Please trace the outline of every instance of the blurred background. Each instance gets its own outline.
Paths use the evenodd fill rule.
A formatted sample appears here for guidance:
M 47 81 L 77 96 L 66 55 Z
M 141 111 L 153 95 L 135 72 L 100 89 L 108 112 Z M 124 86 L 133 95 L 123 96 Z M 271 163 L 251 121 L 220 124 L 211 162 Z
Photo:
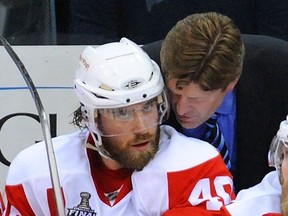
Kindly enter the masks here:
M 159 40 L 164 38 L 169 30 L 175 25 L 177 21 L 193 13 L 213 11 L 219 12 L 232 18 L 243 34 L 257 34 L 266 35 L 288 40 L 288 0 L 282 0 L 181 0 L 87 0 L 0 0 L 0 34 L 6 38 L 11 45 L 74 45 L 101 44 L 113 41 L 118 41 L 122 37 L 126 37 L 139 44 L 144 44 Z

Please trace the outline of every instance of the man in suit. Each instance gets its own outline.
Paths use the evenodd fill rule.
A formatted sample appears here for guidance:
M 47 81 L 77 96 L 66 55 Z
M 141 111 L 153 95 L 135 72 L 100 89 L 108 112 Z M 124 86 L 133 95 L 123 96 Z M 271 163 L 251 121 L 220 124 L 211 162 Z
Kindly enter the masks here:
M 209 41 L 205 44 L 205 37 L 209 35 L 214 39 L 223 36 L 221 46 L 226 51 L 225 56 L 237 55 L 240 60 L 237 67 L 231 67 L 236 65 L 237 58 L 231 61 L 226 58 L 216 61 L 219 76 L 230 67 L 232 73 L 241 67 L 241 58 L 243 58 L 239 53 L 244 51 L 240 48 L 243 41 L 245 49 L 245 54 L 243 61 L 243 67 L 238 77 L 231 81 L 231 83 L 236 82 L 231 87 L 229 91 L 226 91 L 230 83 L 226 86 L 206 91 L 197 86 L 198 80 L 191 78 L 185 78 L 191 81 L 188 86 L 196 87 L 197 92 L 207 94 L 215 92 L 221 93 L 221 89 L 224 93 L 216 104 L 212 104 L 209 110 L 220 112 L 224 105 L 225 109 L 220 116 L 219 126 L 223 134 L 227 144 L 232 165 L 232 169 L 236 191 L 252 186 L 260 182 L 261 180 L 270 170 L 268 166 L 267 155 L 270 143 L 274 135 L 277 131 L 279 122 L 286 116 L 288 109 L 288 43 L 282 40 L 266 36 L 252 35 L 241 35 L 241 39 L 236 35 L 240 34 L 234 24 L 221 15 L 209 15 L 205 14 L 200 16 L 194 14 L 192 18 L 187 18 L 177 23 L 175 27 L 169 32 L 164 41 L 164 46 L 160 40 L 142 47 L 156 62 L 160 63 L 159 53 L 161 48 L 161 65 L 171 97 L 173 111 L 167 123 L 171 125 L 184 134 L 199 137 L 202 135 L 193 133 L 193 129 L 203 126 L 209 117 L 208 116 L 196 125 L 185 124 L 184 120 L 177 111 L 179 104 L 187 110 L 189 106 L 180 99 L 183 93 L 181 90 L 175 93 L 176 85 L 173 86 L 173 81 L 182 80 L 169 75 L 172 71 L 177 68 L 181 70 L 189 60 L 189 53 L 192 57 L 197 51 L 197 46 L 189 46 L 188 43 L 194 40 L 194 44 L 204 43 L 204 49 L 214 44 Z M 210 56 L 218 57 L 214 52 L 209 52 L 202 55 L 203 62 L 197 63 L 204 67 L 208 65 L 204 61 Z M 173 64 L 178 63 L 177 67 L 167 70 L 166 64 Z M 193 68 L 186 67 L 186 72 L 193 72 L 197 65 Z M 170 53 L 172 57 L 166 59 L 164 53 Z M 211 34 L 213 26 L 219 26 L 215 30 L 215 32 Z M 201 36 L 195 33 L 196 29 L 200 29 Z M 228 33 L 222 36 L 224 27 Z M 232 48 L 233 44 L 237 42 L 236 49 Z M 191 96 L 195 95 L 195 91 L 191 91 Z M 170 36 L 174 31 L 174 37 Z M 234 41 L 231 46 L 231 40 L 235 40 Z M 170 44 L 173 48 L 170 47 L 166 44 Z M 181 56 L 181 52 L 186 54 Z M 188 87 L 184 85 L 184 90 Z M 187 21 L 191 19 L 195 21 Z M 193 65 L 193 61 L 189 62 Z

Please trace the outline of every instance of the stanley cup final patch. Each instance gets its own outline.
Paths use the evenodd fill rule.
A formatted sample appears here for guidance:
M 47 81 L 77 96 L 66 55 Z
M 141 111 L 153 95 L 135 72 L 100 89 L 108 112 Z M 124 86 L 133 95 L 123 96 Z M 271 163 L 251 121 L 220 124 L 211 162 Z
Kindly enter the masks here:
M 80 195 L 81 199 L 80 204 L 72 208 L 68 208 L 68 211 L 67 216 L 76 216 L 80 215 L 91 216 L 95 216 L 98 214 L 93 210 L 92 210 L 89 204 L 89 200 L 91 196 L 91 194 L 87 192 L 81 192 Z

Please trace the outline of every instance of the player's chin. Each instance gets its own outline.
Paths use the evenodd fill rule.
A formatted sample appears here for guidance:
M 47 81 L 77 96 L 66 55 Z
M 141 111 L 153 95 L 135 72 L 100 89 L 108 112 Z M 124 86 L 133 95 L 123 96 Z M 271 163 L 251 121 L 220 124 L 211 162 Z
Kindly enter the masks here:
M 133 158 L 135 159 L 132 161 L 131 160 L 131 165 L 130 167 L 138 171 L 142 170 L 152 159 L 154 156 L 154 155 L 148 152 L 141 152 L 143 153 L 136 155 L 138 156 Z
M 143 151 L 138 151 L 133 150 L 131 153 L 133 160 L 131 161 L 133 164 L 134 169 L 138 170 L 138 171 L 143 169 L 155 156 L 158 150 L 158 146 L 156 146 L 150 145 L 147 150 Z

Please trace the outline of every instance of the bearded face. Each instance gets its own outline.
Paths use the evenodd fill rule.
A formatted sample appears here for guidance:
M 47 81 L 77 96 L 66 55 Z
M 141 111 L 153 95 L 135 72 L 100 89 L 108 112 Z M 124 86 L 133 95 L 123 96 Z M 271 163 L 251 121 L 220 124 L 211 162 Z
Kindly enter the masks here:
M 126 107 L 109 109 L 98 110 L 97 120 L 98 128 L 102 135 L 102 144 L 103 148 L 108 154 L 110 158 L 117 162 L 122 167 L 139 170 L 143 169 L 154 156 L 157 152 L 159 147 L 159 135 L 160 131 L 159 120 L 160 115 L 156 99 L 150 100 Z

